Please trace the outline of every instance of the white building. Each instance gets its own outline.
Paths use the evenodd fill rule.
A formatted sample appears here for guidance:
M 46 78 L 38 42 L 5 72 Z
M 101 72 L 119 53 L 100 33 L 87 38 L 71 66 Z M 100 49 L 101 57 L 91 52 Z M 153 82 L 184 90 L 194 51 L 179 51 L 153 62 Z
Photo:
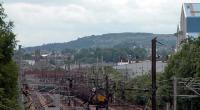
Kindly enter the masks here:
M 200 3 L 184 3 L 182 7 L 180 23 L 177 29 L 177 49 L 181 48 L 180 47 L 181 42 L 185 39 L 189 37 L 196 37 L 200 36 Z

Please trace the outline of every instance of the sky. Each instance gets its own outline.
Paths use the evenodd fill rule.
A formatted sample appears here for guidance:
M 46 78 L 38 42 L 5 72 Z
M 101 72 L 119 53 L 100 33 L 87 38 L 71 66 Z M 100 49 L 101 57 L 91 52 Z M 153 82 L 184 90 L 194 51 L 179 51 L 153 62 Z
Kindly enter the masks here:
M 16 35 L 19 44 L 23 45 L 23 47 L 41 45 L 49 43 L 53 43 L 66 42 L 80 38 L 85 36 L 94 35 L 98 35 L 108 33 L 133 32 L 144 32 L 162 34 L 172 34 L 176 32 L 176 29 L 179 22 L 182 3 L 187 2 L 200 2 L 200 0 L 4 0 L 3 5 L 8 16 L 8 19 L 14 22 L 15 26 L 13 30 Z

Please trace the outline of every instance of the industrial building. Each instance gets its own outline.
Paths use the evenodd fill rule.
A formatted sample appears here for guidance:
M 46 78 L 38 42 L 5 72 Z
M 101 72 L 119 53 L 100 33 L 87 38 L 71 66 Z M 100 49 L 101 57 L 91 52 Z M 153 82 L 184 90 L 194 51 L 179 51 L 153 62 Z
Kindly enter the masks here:
M 177 49 L 181 48 L 180 47 L 181 42 L 185 39 L 190 37 L 195 38 L 199 36 L 200 34 L 200 3 L 184 3 L 182 6 L 181 14 L 180 23 L 178 26 L 177 31 Z

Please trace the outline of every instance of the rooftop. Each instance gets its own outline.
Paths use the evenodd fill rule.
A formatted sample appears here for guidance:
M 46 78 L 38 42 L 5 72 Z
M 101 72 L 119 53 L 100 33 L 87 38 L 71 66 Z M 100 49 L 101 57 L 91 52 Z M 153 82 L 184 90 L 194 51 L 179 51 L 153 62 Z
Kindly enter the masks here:
M 183 6 L 184 12 L 187 18 L 188 17 L 200 17 L 200 3 L 184 3 Z

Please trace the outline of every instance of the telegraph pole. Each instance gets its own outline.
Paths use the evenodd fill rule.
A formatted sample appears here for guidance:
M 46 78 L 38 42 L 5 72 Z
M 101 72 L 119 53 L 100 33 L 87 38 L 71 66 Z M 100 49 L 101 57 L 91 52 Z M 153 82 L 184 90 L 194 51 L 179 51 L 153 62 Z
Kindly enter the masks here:
M 109 87 L 109 84 L 108 79 L 109 81 L 108 76 L 108 74 L 106 74 L 106 95 L 107 101 L 106 110 L 108 110 L 109 97 L 109 89 L 108 91 Z
M 22 109 L 23 110 L 25 110 L 25 105 L 23 104 L 24 100 L 24 98 L 22 94 L 22 90 L 23 86 L 22 83 L 23 85 L 23 77 L 22 62 L 22 45 L 19 45 L 18 47 L 19 57 L 18 61 L 19 60 L 18 62 L 19 66 L 19 70 L 18 83 L 19 93 L 20 91 L 19 98 L 19 103 Z
M 157 43 L 156 36 L 153 40 L 152 38 L 152 110 L 156 110 L 156 41 Z
M 101 56 L 101 62 L 102 72 L 104 76 L 105 74 L 104 67 L 104 63 L 103 59 L 104 61 L 103 56 Z
M 96 61 L 97 59 L 96 64 L 96 75 L 95 73 L 96 80 L 95 78 L 96 82 L 96 85 L 99 86 L 99 59 L 97 55 L 97 57 Z
M 173 98 L 173 105 L 174 109 L 172 110 L 177 110 L 177 79 L 174 75 L 173 82 L 173 95 L 174 93 Z

